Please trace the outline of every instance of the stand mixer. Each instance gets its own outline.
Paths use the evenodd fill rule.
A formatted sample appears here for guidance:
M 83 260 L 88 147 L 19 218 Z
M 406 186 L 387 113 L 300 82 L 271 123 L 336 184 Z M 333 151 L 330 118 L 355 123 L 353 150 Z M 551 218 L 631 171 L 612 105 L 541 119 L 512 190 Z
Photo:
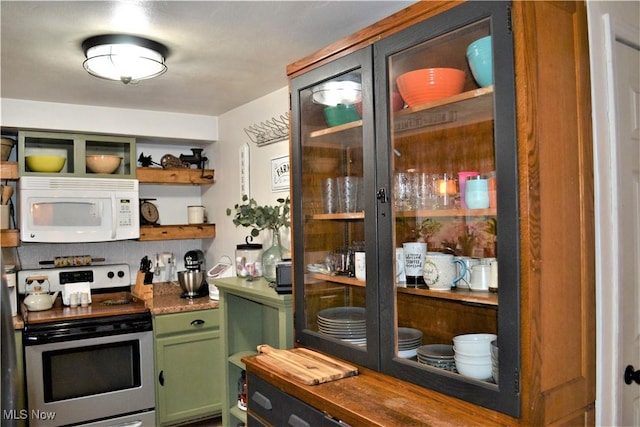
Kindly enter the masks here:
M 184 255 L 185 272 L 178 272 L 178 276 L 179 282 L 184 292 L 180 297 L 187 298 L 197 298 L 209 295 L 208 294 L 208 283 L 206 279 L 206 272 L 204 255 L 201 250 L 190 250 Z

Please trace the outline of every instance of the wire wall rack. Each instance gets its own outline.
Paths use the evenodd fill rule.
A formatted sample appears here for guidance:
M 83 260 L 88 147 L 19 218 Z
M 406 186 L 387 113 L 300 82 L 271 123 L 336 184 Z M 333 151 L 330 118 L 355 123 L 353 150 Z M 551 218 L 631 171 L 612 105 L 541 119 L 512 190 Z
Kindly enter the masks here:
M 290 115 L 288 111 L 286 113 L 278 117 L 274 117 L 266 121 L 255 124 L 243 129 L 253 143 L 257 144 L 258 147 L 281 141 L 289 137 L 289 123 Z

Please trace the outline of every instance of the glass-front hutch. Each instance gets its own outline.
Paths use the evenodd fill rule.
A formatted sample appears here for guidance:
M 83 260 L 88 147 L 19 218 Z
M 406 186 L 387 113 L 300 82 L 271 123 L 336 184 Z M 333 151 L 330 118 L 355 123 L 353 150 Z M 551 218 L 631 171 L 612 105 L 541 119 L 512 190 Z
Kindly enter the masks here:
M 515 416 L 519 415 L 519 337 L 518 216 L 513 51 L 513 43 L 509 25 L 509 5 L 501 2 L 466 3 L 292 79 L 292 147 L 296 342 L 381 372 Z M 465 349 L 463 342 L 454 346 L 454 337 L 472 334 L 487 340 L 484 350 Z

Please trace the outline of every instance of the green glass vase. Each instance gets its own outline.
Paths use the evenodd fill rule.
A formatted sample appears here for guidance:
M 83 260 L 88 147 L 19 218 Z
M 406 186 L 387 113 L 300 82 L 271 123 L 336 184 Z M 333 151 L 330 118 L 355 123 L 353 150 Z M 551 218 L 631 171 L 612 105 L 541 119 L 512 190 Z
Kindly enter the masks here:
M 284 259 L 289 258 L 289 250 L 281 245 L 281 240 L 279 232 L 276 230 L 272 230 L 272 245 L 262 253 L 262 261 L 263 277 L 270 282 L 276 282 L 276 265 Z

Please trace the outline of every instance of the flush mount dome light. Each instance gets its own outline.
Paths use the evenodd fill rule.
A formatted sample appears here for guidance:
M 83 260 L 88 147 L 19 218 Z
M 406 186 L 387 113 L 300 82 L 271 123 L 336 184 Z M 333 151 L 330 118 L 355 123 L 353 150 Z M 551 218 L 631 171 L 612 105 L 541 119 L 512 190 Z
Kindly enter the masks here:
M 82 43 L 82 48 L 87 59 L 83 63 L 84 67 L 89 74 L 101 78 L 110 80 L 121 81 L 125 84 L 159 76 L 168 69 L 164 63 L 168 50 L 165 46 L 157 42 L 140 37 L 128 35 L 102 35 L 89 38 Z

